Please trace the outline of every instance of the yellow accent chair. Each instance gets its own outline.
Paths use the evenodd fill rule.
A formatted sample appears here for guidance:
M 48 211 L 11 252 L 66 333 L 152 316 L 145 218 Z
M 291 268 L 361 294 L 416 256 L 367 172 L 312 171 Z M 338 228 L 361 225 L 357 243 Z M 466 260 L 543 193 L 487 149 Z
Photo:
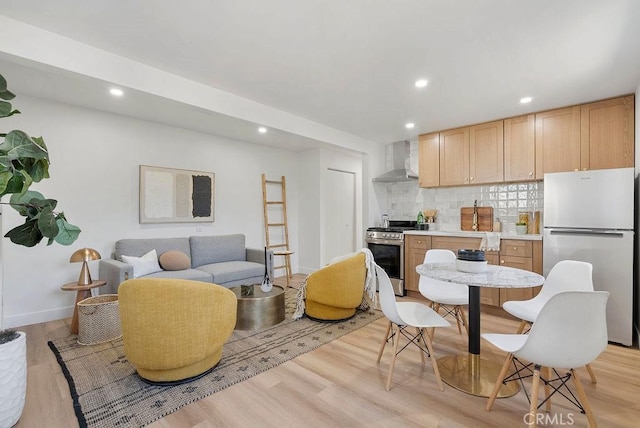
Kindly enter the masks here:
M 236 323 L 237 309 L 237 299 L 234 293 L 227 288 L 214 284 L 188 280 L 159 278 L 125 280 L 118 288 L 119 304 L 125 355 L 142 379 L 153 384 L 168 385 L 190 381 L 211 371 L 220 361 L 224 344 L 232 334 Z
M 309 318 L 326 321 L 338 321 L 350 318 L 355 315 L 356 309 L 362 303 L 367 272 L 364 253 L 360 252 L 352 256 L 330 264 L 314 272 L 307 277 L 306 288 L 305 313 Z

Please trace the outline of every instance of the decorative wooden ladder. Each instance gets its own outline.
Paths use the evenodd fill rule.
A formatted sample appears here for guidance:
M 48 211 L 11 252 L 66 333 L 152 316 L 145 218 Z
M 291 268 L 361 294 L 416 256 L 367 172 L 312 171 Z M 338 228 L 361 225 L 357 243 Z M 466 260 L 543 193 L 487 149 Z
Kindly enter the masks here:
M 274 271 L 278 269 L 285 269 L 286 283 L 288 288 L 292 274 L 291 269 L 291 256 L 294 252 L 289 249 L 289 242 L 287 216 L 286 207 L 286 183 L 285 176 L 282 176 L 280 181 L 276 180 L 267 180 L 264 172 L 262 175 L 263 209 L 264 219 L 266 248 L 274 250 L 274 256 L 278 256 L 284 258 L 284 264 L 274 266 Z M 281 190 L 281 200 L 268 200 L 267 193 L 268 185 L 274 186 L 275 185 L 279 186 Z M 279 231 L 281 232 L 275 244 L 272 241 L 271 232 Z M 272 212 L 272 221 L 269 220 L 270 207 L 273 207 Z M 273 220 L 277 213 L 281 214 L 277 220 Z

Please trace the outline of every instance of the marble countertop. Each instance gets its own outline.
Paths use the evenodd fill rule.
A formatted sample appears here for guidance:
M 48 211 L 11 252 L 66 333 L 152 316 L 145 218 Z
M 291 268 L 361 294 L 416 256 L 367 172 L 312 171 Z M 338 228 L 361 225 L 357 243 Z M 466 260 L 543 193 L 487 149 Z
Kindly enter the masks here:
M 443 281 L 468 285 L 473 286 L 497 288 L 526 288 L 542 285 L 544 281 L 544 277 L 536 273 L 510 267 L 491 265 L 487 265 L 484 272 L 469 273 L 456 270 L 456 263 L 429 263 L 419 265 L 415 268 L 418 274 Z
M 485 232 L 461 231 L 418 230 L 404 230 L 404 235 L 440 236 L 463 237 L 480 238 L 485 237 Z M 500 239 L 523 240 L 542 240 L 542 234 L 531 234 L 519 235 L 511 233 L 500 233 Z

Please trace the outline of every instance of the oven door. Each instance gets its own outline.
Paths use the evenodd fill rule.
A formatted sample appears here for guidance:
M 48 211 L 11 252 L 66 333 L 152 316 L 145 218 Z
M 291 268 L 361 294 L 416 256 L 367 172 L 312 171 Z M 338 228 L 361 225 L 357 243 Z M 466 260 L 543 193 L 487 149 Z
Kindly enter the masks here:
M 404 281 L 404 248 L 403 241 L 377 240 L 367 240 L 367 247 L 372 252 L 375 263 L 379 265 L 389 276 L 394 289 L 394 293 L 398 296 L 405 296 Z

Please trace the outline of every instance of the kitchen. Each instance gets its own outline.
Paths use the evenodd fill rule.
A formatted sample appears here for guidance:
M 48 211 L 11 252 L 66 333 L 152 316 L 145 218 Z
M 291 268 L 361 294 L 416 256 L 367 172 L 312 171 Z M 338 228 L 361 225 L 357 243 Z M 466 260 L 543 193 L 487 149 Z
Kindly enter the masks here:
M 468 185 L 474 178 L 468 175 L 456 185 L 436 185 L 424 186 L 425 164 L 433 168 L 434 163 L 425 158 L 433 134 L 421 135 L 418 141 L 389 144 L 386 151 L 387 170 L 397 169 L 403 162 L 408 171 L 403 179 L 374 181 L 374 190 L 387 205 L 380 209 L 393 221 L 402 220 L 415 220 L 421 210 L 429 209 L 438 211 L 434 222 L 429 224 L 430 232 L 404 231 L 404 283 L 405 293 L 417 295 L 417 277 L 414 270 L 428 248 L 448 248 L 454 250 L 467 247 L 478 248 L 484 234 L 472 231 L 461 231 L 461 208 L 472 209 L 475 200 L 478 207 L 492 207 L 496 228 L 501 227 L 500 251 L 487 251 L 488 262 L 531 270 L 547 275 L 553 257 L 547 255 L 547 263 L 543 264 L 543 237 L 545 198 L 545 183 L 542 179 L 547 172 L 581 170 L 585 171 L 627 167 L 633 177 L 633 97 L 619 98 L 530 115 L 531 152 L 529 156 L 530 172 L 513 181 L 490 179 L 484 184 Z M 626 261 L 616 259 L 615 263 L 624 273 L 624 294 L 613 291 L 609 311 L 609 326 L 622 323 L 624 328 L 610 327 L 609 336 L 612 343 L 637 346 L 637 332 L 633 331 L 635 288 L 633 277 L 633 231 L 629 243 L 624 245 Z M 580 115 L 584 125 L 582 129 L 582 159 L 578 150 L 577 167 L 572 169 L 558 164 L 557 158 L 571 158 L 553 153 L 550 118 L 556 119 L 559 112 L 577 119 L 578 147 L 580 147 Z M 538 290 L 531 290 L 514 295 L 514 290 L 483 290 L 482 301 L 484 310 L 499 313 L 501 304 L 508 300 L 524 300 L 532 297 Z M 603 125 L 594 120 L 598 113 L 588 116 L 591 112 L 617 105 L 622 120 L 611 120 L 609 131 L 619 125 L 626 132 L 610 134 L 594 131 L 595 127 Z M 516 225 L 522 213 L 539 213 L 540 226 L 527 235 L 516 235 Z M 514 118 L 489 124 L 504 133 L 504 153 L 500 149 L 499 158 L 504 160 L 503 177 L 507 177 L 509 160 L 507 148 L 509 127 L 513 130 Z M 599 144 L 608 150 L 622 153 L 615 144 L 623 144 L 627 147 L 625 157 L 604 156 L 602 147 L 595 147 L 597 139 L 607 138 L 612 134 L 620 143 Z M 606 290 L 609 286 L 599 274 L 597 265 L 594 269 L 594 288 Z M 443 141 L 457 130 L 436 133 L 436 146 L 442 151 Z M 443 175 L 442 168 L 448 167 L 441 151 L 439 161 L 441 183 Z M 632 208 L 628 214 L 630 224 L 621 228 L 633 229 Z M 615 312 L 625 312 L 624 320 L 614 319 Z M 588 205 L 597 208 L 599 196 Z M 584 147 L 591 136 L 590 153 Z M 633 201 L 633 189 L 625 197 Z M 476 128 L 483 129 L 483 124 L 465 128 Z M 534 147 L 545 147 L 546 154 Z M 479 179 L 482 171 L 476 171 L 474 175 Z M 590 257 L 582 252 L 577 258 Z M 551 254 L 550 244 L 544 252 Z M 406 151 L 398 150 L 402 145 Z M 588 127 L 590 117 L 592 128 Z

